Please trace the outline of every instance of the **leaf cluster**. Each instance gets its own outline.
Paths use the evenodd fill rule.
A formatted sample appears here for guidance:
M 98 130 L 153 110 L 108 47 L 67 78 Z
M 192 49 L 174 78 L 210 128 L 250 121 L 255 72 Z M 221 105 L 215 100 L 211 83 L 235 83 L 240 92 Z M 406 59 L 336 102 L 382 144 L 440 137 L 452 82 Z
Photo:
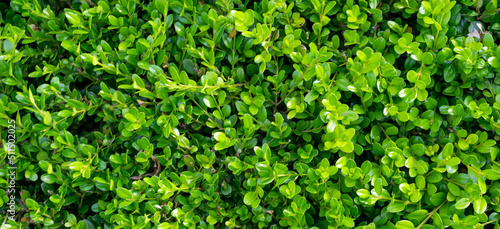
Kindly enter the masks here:
M 497 142 L 500 138 L 500 17 L 497 0 L 265 0 L 261 1 L 235 0 L 92 0 L 70 1 L 12 0 L 0 5 L 0 120 L 2 147 L 0 151 L 0 220 L 3 228 L 348 228 L 364 229 L 500 228 L 500 165 Z M 15 188 L 10 189 L 9 162 L 15 157 L 16 169 Z M 10 201 L 16 202 L 14 220 L 9 218 Z M 7 142 L 13 135 L 16 143 Z

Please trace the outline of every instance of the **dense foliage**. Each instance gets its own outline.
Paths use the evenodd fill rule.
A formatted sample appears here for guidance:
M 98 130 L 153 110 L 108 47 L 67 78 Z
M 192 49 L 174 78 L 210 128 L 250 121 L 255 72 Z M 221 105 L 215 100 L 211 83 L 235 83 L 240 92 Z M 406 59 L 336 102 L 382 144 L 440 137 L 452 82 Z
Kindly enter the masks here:
M 266 0 L 260 1 L 238 0 L 67 0 L 13 0 L 9 3 L 0 3 L 0 105 L 2 148 L 0 152 L 0 207 L 2 228 L 28 227 L 35 228 L 394 228 L 500 228 L 500 164 L 497 142 L 500 136 L 500 49 L 497 43 L 500 33 L 500 18 L 497 0 L 390 0 Z

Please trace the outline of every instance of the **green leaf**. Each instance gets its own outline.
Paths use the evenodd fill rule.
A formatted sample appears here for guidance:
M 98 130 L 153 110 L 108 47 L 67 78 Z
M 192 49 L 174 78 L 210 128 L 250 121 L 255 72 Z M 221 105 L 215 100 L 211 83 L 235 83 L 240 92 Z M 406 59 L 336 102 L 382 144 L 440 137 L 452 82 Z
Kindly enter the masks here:
M 462 198 L 456 202 L 455 207 L 455 208 L 459 209 L 463 209 L 467 208 L 470 204 L 470 202 L 468 198 Z
M 195 63 L 190 59 L 186 59 L 184 60 L 183 61 L 183 66 L 186 71 L 187 72 L 192 75 L 195 75 L 196 74 L 195 67 Z
M 252 208 L 254 208 L 258 206 L 260 202 L 260 200 L 255 192 L 247 192 L 244 197 L 244 199 L 243 199 L 245 204 L 248 205 L 252 206 Z
M 174 65 L 169 65 L 168 69 L 169 69 L 170 76 L 172 77 L 175 82 L 180 83 L 181 83 L 181 80 L 179 74 L 178 68 Z
M 139 61 L 138 63 L 138 67 L 140 67 L 140 68 L 145 70 L 149 70 L 149 68 L 150 64 L 148 62 L 144 61 Z
M 2 42 L 2 46 L 5 52 L 9 53 L 13 52 L 14 48 L 14 47 L 13 43 L 9 40 L 3 40 Z
M 457 75 L 457 72 L 455 66 L 453 64 L 448 64 L 444 70 L 444 78 L 446 82 L 451 82 L 456 79 Z
M 222 142 L 226 141 L 227 137 L 226 136 L 223 132 L 216 132 L 215 134 L 214 132 L 214 137 L 218 142 Z
M 44 174 L 40 177 L 42 181 L 48 184 L 52 184 L 56 182 L 58 180 L 57 177 L 51 174 Z
M 428 211 L 423 209 L 421 210 L 417 210 L 412 212 L 408 215 L 408 219 L 411 220 L 421 221 L 425 219 L 428 215 Z
M 52 123 L 52 116 L 50 112 L 45 112 L 45 114 L 43 120 L 44 124 L 47 125 L 51 125 Z
M 417 81 L 418 76 L 416 72 L 412 70 L 411 70 L 407 73 L 407 77 L 408 81 L 413 83 Z
M 482 214 L 486 211 L 487 207 L 487 203 L 485 199 L 482 196 L 477 199 L 473 201 L 473 207 L 476 214 Z
M 396 226 L 396 229 L 411 229 L 415 228 L 415 227 L 412 222 L 411 222 L 407 220 L 400 220 L 402 221 L 398 221 L 395 226 Z
M 431 196 L 430 201 L 431 199 L 431 203 L 435 206 L 438 206 L 445 201 L 446 197 L 446 193 L 442 192 L 438 192 Z
M 405 208 L 405 204 L 402 202 L 396 202 L 394 201 L 392 202 L 388 205 L 387 210 L 388 212 L 395 213 L 403 211 Z
M 372 46 L 375 50 L 376 51 L 380 52 L 384 51 L 384 50 L 386 46 L 386 44 L 384 38 L 380 37 L 376 39 L 375 39 L 372 44 Z
M 495 43 L 494 39 L 490 32 L 486 33 L 483 37 L 483 44 L 488 47 L 490 48 L 494 48 L 496 46 Z
M 428 24 L 434 24 L 435 22 L 432 18 L 428 17 L 425 17 L 423 18 L 425 23 Z
M 26 206 L 28 209 L 33 210 L 37 210 L 35 209 L 39 208 L 39 204 L 34 200 L 30 198 L 29 198 L 25 200 Z
M 220 93 L 219 91 L 218 98 L 218 104 L 220 105 L 224 104 L 226 96 L 226 95 L 225 91 L 221 91 Z
M 393 126 L 390 127 L 386 129 L 386 133 L 391 136 L 397 135 L 398 133 L 399 132 L 397 127 Z
M 164 74 L 164 73 L 163 69 L 158 66 L 154 65 L 149 65 L 149 71 L 151 71 L 154 75 L 163 74 Z
M 481 172 L 485 175 L 486 179 L 491 180 L 499 180 L 500 178 L 500 172 L 499 170 L 491 169 L 486 169 Z
M 447 143 L 443 149 L 442 152 L 442 157 L 444 158 L 448 156 L 451 156 L 454 152 L 454 148 L 453 144 L 449 143 Z
M 128 199 L 132 197 L 132 193 L 127 189 L 120 187 L 116 189 L 116 192 L 119 197 L 123 199 Z
M 203 101 L 206 106 L 210 108 L 215 108 L 217 105 L 214 100 L 211 96 L 207 96 L 203 98 Z
M 70 11 L 66 11 L 68 12 L 65 12 L 65 15 L 68 20 L 72 25 L 77 26 L 81 26 L 82 24 L 82 23 L 79 16 L 75 13 Z

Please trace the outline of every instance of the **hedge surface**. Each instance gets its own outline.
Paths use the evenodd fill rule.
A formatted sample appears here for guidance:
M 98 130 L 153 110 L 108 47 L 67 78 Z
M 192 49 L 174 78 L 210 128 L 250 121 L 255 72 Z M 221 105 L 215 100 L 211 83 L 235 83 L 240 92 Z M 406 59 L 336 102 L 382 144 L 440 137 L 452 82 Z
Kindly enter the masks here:
M 0 5 L 0 105 L 2 148 L 0 152 L 0 215 L 1 228 L 355 228 L 363 229 L 500 228 L 500 164 L 497 141 L 500 137 L 500 49 L 497 44 L 500 28 L 497 0 L 390 0 L 266 0 L 260 1 L 238 0 L 77 0 L 69 1 L 14 0 Z

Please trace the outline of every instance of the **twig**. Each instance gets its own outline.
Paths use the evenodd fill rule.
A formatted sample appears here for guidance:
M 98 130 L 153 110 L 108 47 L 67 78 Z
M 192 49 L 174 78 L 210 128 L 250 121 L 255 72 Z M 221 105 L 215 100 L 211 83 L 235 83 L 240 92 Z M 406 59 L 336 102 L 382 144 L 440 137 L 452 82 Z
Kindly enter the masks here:
M 416 226 L 416 229 L 420 229 L 433 215 L 433 214 L 439 210 L 442 205 L 443 205 L 448 201 L 446 200 L 444 201 L 442 202 L 444 203 L 442 203 L 431 212 L 428 215 L 418 226 L 417 228 Z
M 137 176 L 133 176 L 129 178 L 132 180 L 138 180 L 142 179 L 143 176 L 150 176 L 148 177 L 157 176 L 160 172 L 161 170 L 161 166 L 158 159 L 154 156 L 151 157 L 151 158 L 154 162 L 154 166 L 155 170 L 154 172 L 145 174 L 141 174 Z

